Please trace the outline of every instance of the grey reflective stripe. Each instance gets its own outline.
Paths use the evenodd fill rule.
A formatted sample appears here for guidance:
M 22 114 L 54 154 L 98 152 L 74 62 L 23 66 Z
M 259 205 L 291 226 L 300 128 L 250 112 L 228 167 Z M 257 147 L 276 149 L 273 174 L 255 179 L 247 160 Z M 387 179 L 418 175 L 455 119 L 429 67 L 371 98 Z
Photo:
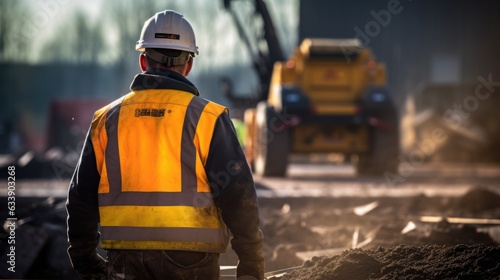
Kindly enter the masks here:
M 181 145 L 181 182 L 182 192 L 192 193 L 197 191 L 196 157 L 196 148 L 193 141 L 196 130 L 201 114 L 208 103 L 208 101 L 201 98 L 194 97 L 188 105 L 184 121 L 182 134 Z
M 196 235 L 195 242 L 214 243 L 225 243 L 227 236 L 225 229 L 203 229 L 195 228 L 197 229 L 185 228 L 162 228 L 128 227 L 100 227 L 100 231 L 102 235 L 103 240 L 139 241 L 161 241 L 174 242 L 178 241 L 185 242 L 193 242 L 193 235 Z
M 119 194 L 121 191 L 121 187 L 122 183 L 121 178 L 120 155 L 119 155 L 118 132 L 118 125 L 119 115 L 121 107 L 122 102 L 121 101 L 115 105 L 108 110 L 106 117 L 105 126 L 108 140 L 105 151 L 105 159 L 109 184 L 110 194 Z
M 119 194 L 119 196 L 113 193 L 99 194 L 99 205 L 102 206 L 124 205 L 139 206 L 175 206 L 192 202 L 190 205 L 202 207 L 205 207 L 214 205 L 212 193 L 208 192 L 200 193 L 202 192 L 124 192 Z

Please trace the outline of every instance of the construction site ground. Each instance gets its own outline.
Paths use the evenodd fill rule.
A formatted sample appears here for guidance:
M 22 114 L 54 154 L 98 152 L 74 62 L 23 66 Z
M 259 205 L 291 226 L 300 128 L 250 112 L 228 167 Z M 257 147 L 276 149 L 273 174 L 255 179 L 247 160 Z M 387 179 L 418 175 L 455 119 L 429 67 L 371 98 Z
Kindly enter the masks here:
M 353 166 L 344 164 L 296 162 L 290 165 L 286 178 L 255 178 L 259 201 L 264 239 L 263 247 L 266 263 L 266 278 L 271 279 L 500 279 L 500 172 L 500 166 L 479 164 L 427 164 L 415 167 L 394 185 L 382 176 L 356 176 Z M 18 214 L 31 213 L 16 230 L 16 236 L 20 242 L 17 248 L 18 268 L 24 274 L 18 278 L 70 279 L 74 277 L 66 257 L 64 201 L 68 184 L 66 180 L 21 180 L 17 182 Z M 220 259 L 223 279 L 235 279 L 233 266 L 237 264 L 237 259 L 233 251 L 229 249 Z M 5 193 L 1 193 L 2 199 L 6 204 Z M 20 240 L 31 240 L 23 245 Z M 39 206 L 33 207 L 33 202 L 37 202 Z M 46 200 L 47 196 L 55 199 Z
M 416 167 L 395 185 L 382 176 L 357 177 L 351 165 L 318 163 L 295 163 L 290 166 L 287 178 L 256 178 L 259 195 L 265 241 L 264 246 L 267 276 L 283 275 L 272 279 L 485 279 L 500 279 L 500 166 L 473 164 L 427 164 Z

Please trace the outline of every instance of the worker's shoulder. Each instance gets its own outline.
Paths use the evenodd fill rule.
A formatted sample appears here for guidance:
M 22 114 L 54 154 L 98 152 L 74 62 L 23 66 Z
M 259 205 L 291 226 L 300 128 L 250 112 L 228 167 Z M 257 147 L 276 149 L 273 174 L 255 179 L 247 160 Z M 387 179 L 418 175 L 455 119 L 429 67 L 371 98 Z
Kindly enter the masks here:
M 203 110 L 203 112 L 209 114 L 217 116 L 221 115 L 224 112 L 228 113 L 228 109 L 224 106 L 213 101 L 209 100 L 203 98 L 198 96 L 194 96 L 193 98 L 195 102 L 206 103 L 206 105 Z
M 124 96 L 117 99 L 103 107 L 97 110 L 94 114 L 93 122 L 94 121 L 104 118 L 106 118 L 105 117 L 107 113 L 110 109 L 115 108 L 123 102 Z

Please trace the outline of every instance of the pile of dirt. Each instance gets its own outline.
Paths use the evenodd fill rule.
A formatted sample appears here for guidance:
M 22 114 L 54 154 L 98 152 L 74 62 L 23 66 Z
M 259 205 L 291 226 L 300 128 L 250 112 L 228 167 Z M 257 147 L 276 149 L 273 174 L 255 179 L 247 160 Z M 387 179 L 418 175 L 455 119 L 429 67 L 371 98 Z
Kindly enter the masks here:
M 487 212 L 497 210 L 500 206 L 500 195 L 497 194 L 485 188 L 481 187 L 477 187 L 472 189 L 462 196 L 456 198 L 450 202 L 449 209 L 453 210 L 457 215 L 475 215 Z
M 435 261 L 432 259 L 445 253 L 451 256 L 461 248 L 469 258 L 477 260 L 483 258 L 477 248 L 487 248 L 497 253 L 496 261 L 500 263 L 499 244 L 499 229 L 493 225 L 450 223 L 446 217 L 456 217 L 490 219 L 500 219 L 500 196 L 494 192 L 485 188 L 475 187 L 460 197 L 430 197 L 424 196 L 404 197 L 350 198 L 313 197 L 261 199 L 262 229 L 264 233 L 264 252 L 266 263 L 266 271 L 275 271 L 304 265 L 299 271 L 310 271 L 323 263 L 322 275 L 339 275 L 339 271 L 343 271 L 351 266 L 361 271 L 385 271 L 372 274 L 372 278 L 397 279 L 387 273 L 398 265 L 389 263 L 387 258 L 382 258 L 383 254 L 395 254 L 399 252 L 403 255 L 421 256 L 421 261 L 433 261 L 428 267 L 441 265 L 447 258 L 441 257 Z M 367 213 L 357 215 L 355 209 L 359 206 L 368 205 L 377 201 L 377 207 Z M 419 271 L 409 277 L 412 268 L 405 268 L 405 279 L 430 279 L 428 277 L 417 278 Z M 425 222 L 420 219 L 424 216 L 442 218 L 442 222 Z M 358 249 L 350 250 L 356 242 L 364 251 Z M 369 279 L 364 274 L 357 279 Z M 328 276 L 312 279 L 332 279 Z M 404 266 L 404 257 L 399 265 Z M 418 269 L 423 268 L 423 264 L 419 264 Z M 410 224 L 412 229 L 405 230 Z M 341 256 L 332 256 L 343 252 Z M 441 277 L 429 277 L 436 280 Z M 458 245 L 466 247 L 449 247 Z M 300 278 L 282 278 L 286 279 L 302 279 Z M 377 262 L 366 262 L 373 259 Z M 474 257 L 473 253 L 480 254 Z M 408 264 L 412 259 L 407 259 Z
M 466 245 L 444 246 L 431 245 L 419 246 L 401 245 L 391 248 L 380 248 L 373 250 L 352 249 L 345 251 L 340 255 L 327 257 L 315 257 L 305 263 L 299 268 L 281 277 L 274 277 L 269 279 L 282 280 L 309 280 L 332 279 L 342 280 L 389 279 L 498 279 L 500 275 L 500 265 L 499 261 L 500 247 L 495 247 L 483 245 Z

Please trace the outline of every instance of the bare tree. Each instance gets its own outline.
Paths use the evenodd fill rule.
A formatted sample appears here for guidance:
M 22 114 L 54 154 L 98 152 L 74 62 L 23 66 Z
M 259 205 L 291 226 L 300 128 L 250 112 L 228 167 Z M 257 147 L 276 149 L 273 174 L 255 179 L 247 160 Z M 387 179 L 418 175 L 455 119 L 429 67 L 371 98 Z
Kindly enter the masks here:
M 12 61 L 25 60 L 28 58 L 30 50 L 29 33 L 28 28 L 30 27 L 29 24 L 27 11 L 21 1 L 9 0 L 0 1 L 0 59 L 3 61 Z

